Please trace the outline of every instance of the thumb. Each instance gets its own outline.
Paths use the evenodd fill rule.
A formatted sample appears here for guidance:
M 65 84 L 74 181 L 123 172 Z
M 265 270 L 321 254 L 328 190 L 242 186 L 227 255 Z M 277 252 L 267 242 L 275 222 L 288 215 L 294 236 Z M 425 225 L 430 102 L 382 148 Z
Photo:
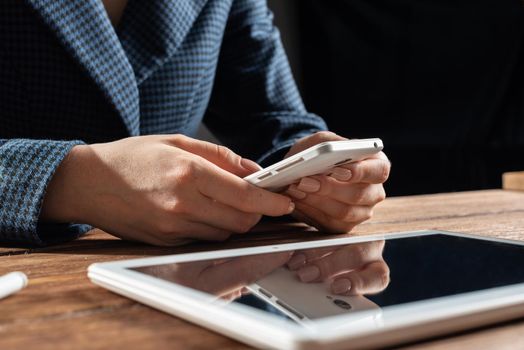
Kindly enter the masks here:
M 228 148 L 220 145 L 187 137 L 179 137 L 174 145 L 188 152 L 199 156 L 223 169 L 240 177 L 244 177 L 252 173 L 261 169 L 261 167 L 256 163 L 237 154 Z

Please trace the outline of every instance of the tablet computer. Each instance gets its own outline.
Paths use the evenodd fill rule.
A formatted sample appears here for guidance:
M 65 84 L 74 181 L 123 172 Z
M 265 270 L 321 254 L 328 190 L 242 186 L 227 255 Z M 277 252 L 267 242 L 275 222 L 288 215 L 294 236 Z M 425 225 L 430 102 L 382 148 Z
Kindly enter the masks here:
M 387 346 L 524 316 L 524 243 L 472 235 L 439 231 L 419 231 L 384 235 L 360 236 L 336 239 L 194 253 L 93 264 L 88 268 L 88 276 L 95 283 L 110 290 L 249 344 L 263 348 L 297 349 L 330 348 L 358 349 Z M 291 262 L 299 253 L 327 269 L 335 260 L 337 267 L 330 279 L 305 283 Z M 352 281 L 353 286 L 347 293 L 337 294 L 333 292 L 333 282 L 342 276 Z M 374 257 L 356 270 L 355 257 L 371 252 Z M 358 291 L 364 280 L 374 288 Z M 373 263 L 376 269 L 365 268 Z M 389 278 L 385 278 L 384 271 L 389 271 Z

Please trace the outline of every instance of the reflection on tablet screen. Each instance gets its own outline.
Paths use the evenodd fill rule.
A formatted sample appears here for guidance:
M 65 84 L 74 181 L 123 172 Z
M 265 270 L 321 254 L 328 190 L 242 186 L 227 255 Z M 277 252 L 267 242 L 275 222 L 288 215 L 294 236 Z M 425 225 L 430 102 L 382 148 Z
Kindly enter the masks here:
M 524 282 L 524 246 L 438 234 L 412 237 L 286 252 L 269 253 L 231 258 L 141 267 L 134 270 L 211 294 L 223 299 L 251 306 L 298 322 L 346 313 L 379 314 L 382 307 L 395 305 Z M 347 279 L 353 285 L 342 294 L 334 293 L 332 282 L 339 279 Z M 315 267 L 319 270 L 321 276 L 309 282 L 303 282 L 307 268 L 308 279 L 315 276 Z M 389 270 L 389 278 L 383 274 Z

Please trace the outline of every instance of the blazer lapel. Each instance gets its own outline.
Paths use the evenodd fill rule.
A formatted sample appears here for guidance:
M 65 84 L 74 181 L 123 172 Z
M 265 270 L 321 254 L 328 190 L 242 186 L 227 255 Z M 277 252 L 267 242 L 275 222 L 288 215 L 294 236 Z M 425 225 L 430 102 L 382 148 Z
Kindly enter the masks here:
M 64 46 L 71 54 L 85 69 L 89 75 L 100 88 L 122 118 L 131 136 L 139 134 L 139 93 L 133 70 L 129 62 L 118 38 L 111 24 L 101 1 L 93 0 L 26 0 L 40 15 L 44 21 L 55 33 Z
M 127 6 L 123 17 L 119 26 L 118 33 L 121 43 L 134 70 L 138 85 L 150 76 L 156 68 L 163 65 L 170 57 L 174 55 L 186 37 L 204 6 L 208 0 L 146 0 L 130 0 Z

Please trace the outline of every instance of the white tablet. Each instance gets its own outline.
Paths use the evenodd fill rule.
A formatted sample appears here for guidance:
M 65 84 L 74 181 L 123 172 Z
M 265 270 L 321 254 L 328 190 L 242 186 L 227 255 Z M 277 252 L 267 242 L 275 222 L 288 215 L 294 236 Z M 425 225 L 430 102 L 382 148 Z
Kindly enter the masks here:
M 524 315 L 524 244 L 520 242 L 438 231 L 421 231 L 404 233 L 358 237 L 165 256 L 94 264 L 89 267 L 88 277 L 95 283 L 120 294 L 252 345 L 263 348 L 298 349 L 336 348 L 357 349 L 386 346 L 479 326 Z M 330 286 L 332 280 L 305 283 L 299 280 L 297 272 L 289 269 L 290 259 L 300 254 L 316 261 L 337 261 L 337 273 L 333 279 L 361 272 L 352 268 L 357 252 L 365 252 L 374 251 L 374 258 L 383 272 L 382 261 L 390 270 L 390 281 L 379 273 L 375 280 L 371 269 L 366 269 L 365 280 L 375 286 L 373 292 L 354 295 L 350 292 L 345 295 L 334 294 Z

